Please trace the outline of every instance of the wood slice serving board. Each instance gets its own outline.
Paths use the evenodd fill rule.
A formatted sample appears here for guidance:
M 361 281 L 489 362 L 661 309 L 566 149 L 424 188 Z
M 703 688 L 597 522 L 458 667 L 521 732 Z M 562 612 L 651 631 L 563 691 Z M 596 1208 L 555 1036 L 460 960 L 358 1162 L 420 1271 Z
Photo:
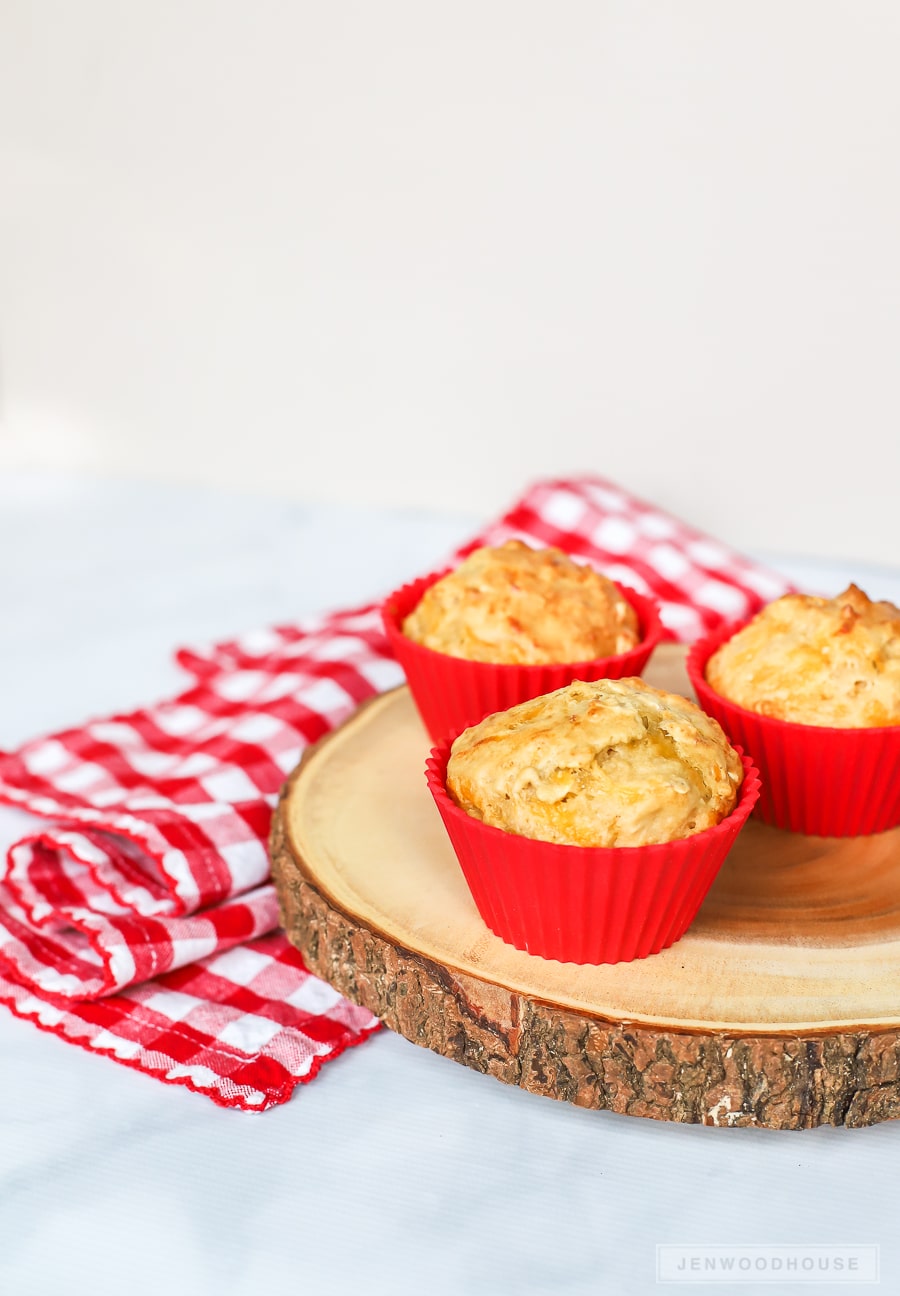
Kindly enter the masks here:
M 271 854 L 285 928 L 313 971 L 409 1039 L 510 1084 L 580 1105 L 675 1121 L 785 1129 L 830 1124 L 861 1126 L 900 1116 L 900 829 L 867 839 L 820 839 L 788 834 L 750 820 L 687 935 L 670 949 L 644 960 L 600 968 L 547 961 L 509 947 L 485 927 L 472 901 L 424 780 L 424 762 L 430 744 L 406 688 L 366 703 L 348 722 L 309 751 L 283 792 L 273 825 Z M 689 693 L 681 648 L 660 648 L 646 676 L 658 685 Z

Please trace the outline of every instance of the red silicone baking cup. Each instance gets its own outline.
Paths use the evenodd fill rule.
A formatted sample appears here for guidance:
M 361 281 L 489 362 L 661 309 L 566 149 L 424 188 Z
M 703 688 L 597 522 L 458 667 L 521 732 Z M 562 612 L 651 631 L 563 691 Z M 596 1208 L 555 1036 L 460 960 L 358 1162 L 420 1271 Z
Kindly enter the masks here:
M 634 648 L 624 653 L 583 662 L 523 666 L 472 661 L 439 652 L 415 642 L 402 633 L 402 623 L 420 601 L 426 590 L 449 570 L 428 575 L 395 591 L 384 603 L 382 611 L 385 628 L 392 650 L 404 671 L 414 699 L 428 731 L 434 741 L 455 736 L 488 715 L 561 688 L 576 680 L 616 679 L 639 675 L 663 633 L 655 602 L 617 583 L 617 587 L 637 613 L 641 640 Z
M 710 687 L 705 678 L 706 664 L 716 649 L 746 625 L 747 621 L 722 628 L 694 645 L 687 658 L 687 672 L 702 708 L 717 720 L 731 741 L 751 753 L 759 767 L 762 786 L 756 813 L 764 822 L 806 835 L 837 837 L 869 835 L 900 825 L 900 725 L 874 728 L 840 728 L 799 724 L 757 714 L 726 699 Z
M 675 943 L 689 927 L 759 795 L 759 777 L 753 762 L 741 753 L 744 775 L 738 802 L 731 814 L 714 827 L 673 842 L 635 847 L 583 847 L 550 843 L 508 833 L 470 816 L 453 801 L 446 789 L 446 769 L 451 745 L 447 739 L 432 750 L 426 766 L 426 778 L 479 913 L 490 930 L 520 950 L 549 959 L 580 964 L 616 963 L 647 957 Z

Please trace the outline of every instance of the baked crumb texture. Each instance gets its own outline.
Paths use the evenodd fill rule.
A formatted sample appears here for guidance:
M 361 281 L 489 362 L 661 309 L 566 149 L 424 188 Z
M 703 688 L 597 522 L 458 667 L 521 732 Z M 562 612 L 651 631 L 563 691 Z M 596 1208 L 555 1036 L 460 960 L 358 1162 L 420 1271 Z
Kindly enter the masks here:
M 510 833 L 550 842 L 600 847 L 649 845 L 688 837 L 718 823 L 734 809 L 742 777 L 742 763 L 717 723 L 685 698 L 652 688 L 639 678 L 579 682 L 489 717 L 460 734 L 452 746 L 447 769 L 447 789 L 457 804 L 472 816 Z
M 472 552 L 456 570 L 441 578 L 427 590 L 416 608 L 402 623 L 405 636 L 433 650 L 469 660 L 520 665 L 587 661 L 626 652 L 640 641 L 637 614 L 613 583 L 591 567 L 578 564 L 557 548 L 537 550 L 515 539 L 497 548 L 483 547 Z
M 888 602 L 874 602 L 852 583 L 843 593 L 832 599 L 803 595 L 787 595 L 770 604 L 713 654 L 706 666 L 706 680 L 717 693 L 744 708 L 769 717 L 808 725 L 860 728 L 900 724 L 900 609 Z

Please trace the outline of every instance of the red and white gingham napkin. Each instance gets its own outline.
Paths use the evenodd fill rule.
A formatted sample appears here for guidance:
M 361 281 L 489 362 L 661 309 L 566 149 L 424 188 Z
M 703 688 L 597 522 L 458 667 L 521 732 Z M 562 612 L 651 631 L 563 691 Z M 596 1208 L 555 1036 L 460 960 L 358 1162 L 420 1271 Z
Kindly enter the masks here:
M 367 1037 L 379 1022 L 312 976 L 281 932 L 265 847 L 271 811 L 282 783 L 305 747 L 346 718 L 365 698 L 402 682 L 373 604 L 177 655 L 196 683 L 173 700 L 33 741 L 14 753 L 0 755 L 0 801 L 29 813 L 29 829 L 10 850 L 0 882 L 0 1003 L 63 1038 L 171 1082 L 205 1093 L 220 1105 L 259 1111 L 284 1101 L 326 1061 Z M 783 580 L 604 480 L 580 479 L 541 483 L 461 551 L 511 538 L 558 546 L 661 601 L 663 621 L 676 639 L 688 640 L 735 617 L 748 615 L 789 588 Z

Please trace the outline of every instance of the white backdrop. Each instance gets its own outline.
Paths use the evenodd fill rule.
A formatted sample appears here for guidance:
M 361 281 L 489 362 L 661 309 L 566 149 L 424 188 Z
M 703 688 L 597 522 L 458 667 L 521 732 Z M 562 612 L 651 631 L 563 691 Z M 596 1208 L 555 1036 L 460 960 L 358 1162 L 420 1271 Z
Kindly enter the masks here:
M 497 506 L 534 475 L 589 469 L 613 477 L 740 545 L 900 563 L 896 502 L 900 449 L 900 7 L 892 0 L 710 0 L 523 3 L 519 0 L 344 0 L 339 4 L 269 0 L 4 0 L 0 14 L 0 462 L 219 483 L 298 496 L 479 510 Z

